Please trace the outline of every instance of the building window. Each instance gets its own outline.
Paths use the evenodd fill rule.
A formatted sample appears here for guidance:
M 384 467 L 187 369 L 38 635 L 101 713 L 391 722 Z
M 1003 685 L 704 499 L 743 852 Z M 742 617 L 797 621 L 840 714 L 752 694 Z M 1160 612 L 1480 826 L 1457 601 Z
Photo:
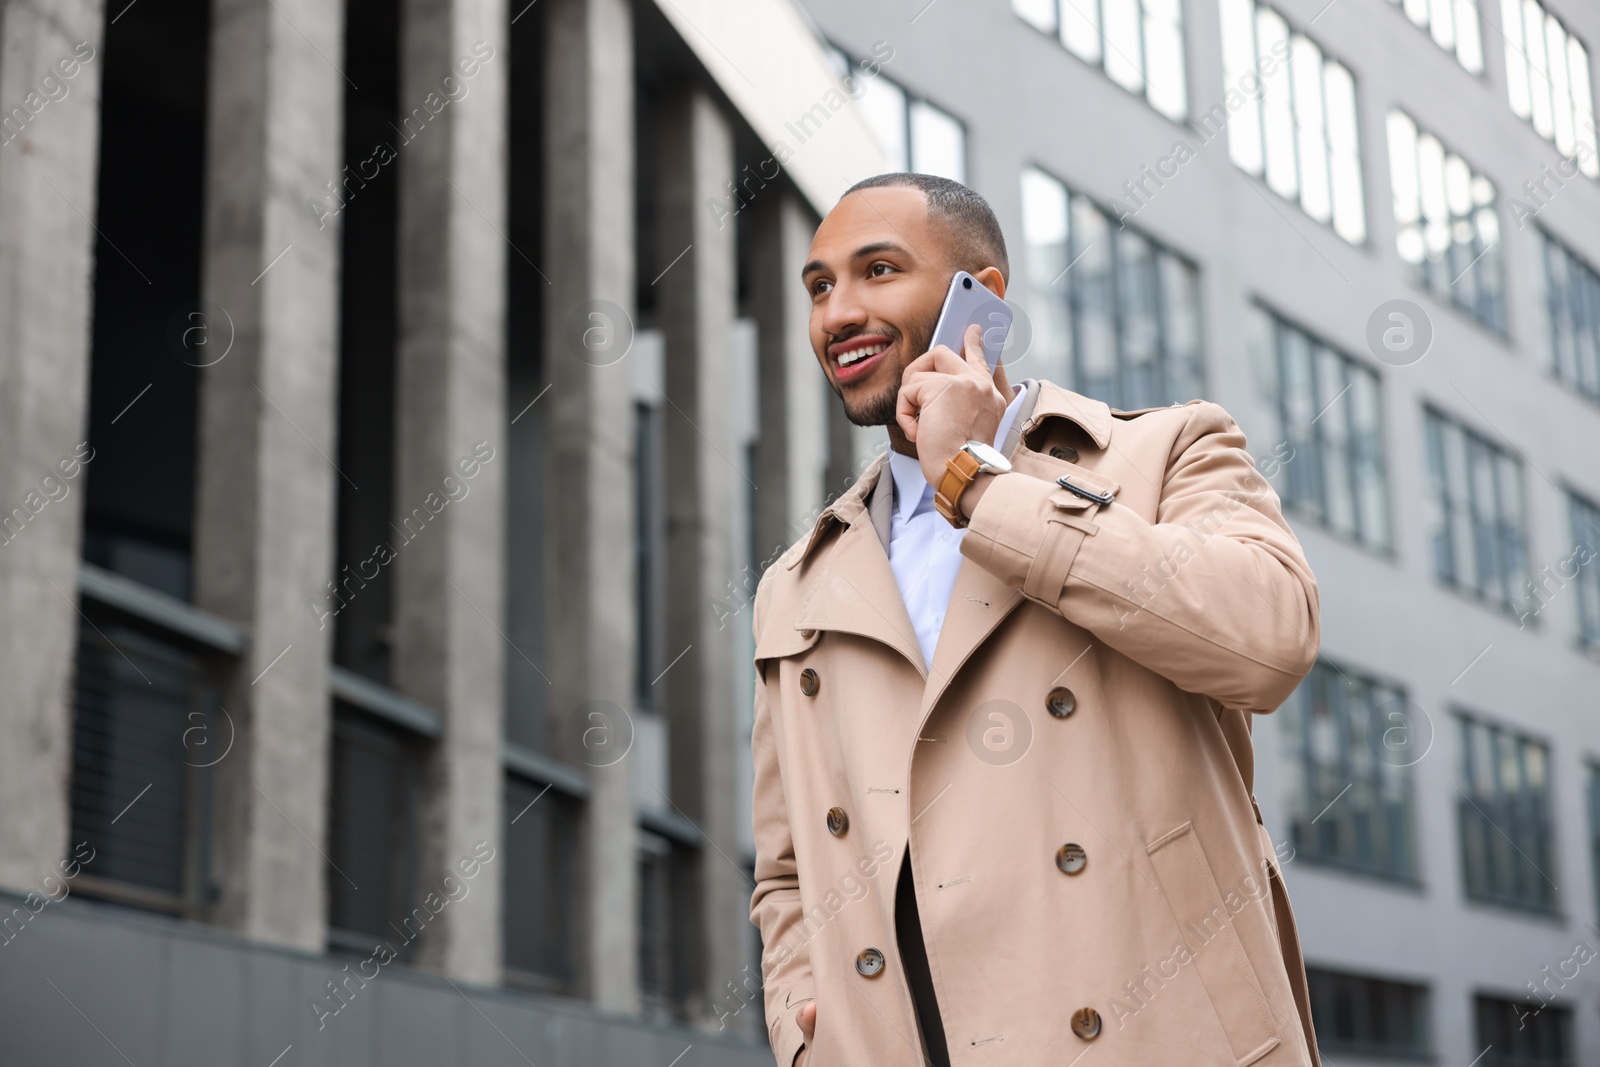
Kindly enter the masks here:
M 233 727 L 223 723 L 217 690 L 203 658 L 152 630 L 136 630 L 86 599 L 78 644 L 73 712 L 73 761 L 70 794 L 72 843 L 87 842 L 94 856 L 76 885 L 92 895 L 167 913 L 192 916 L 210 890 L 207 856 L 212 756 L 223 751 Z
M 680 883 L 686 872 L 671 841 L 663 836 L 641 828 L 639 832 L 638 967 L 641 998 L 646 1013 L 662 1020 L 672 1019 L 679 1009 L 678 998 L 687 986 L 687 975 L 679 972 L 685 962 L 681 957 L 679 938 L 685 928 L 679 913 Z
M 1496 332 L 1505 333 L 1504 293 L 1495 187 L 1489 179 L 1474 171 L 1460 156 L 1447 150 L 1434 135 L 1419 130 L 1411 118 L 1400 111 L 1391 111 L 1387 123 L 1399 255 L 1412 266 L 1414 282 L 1462 309 Z
M 1073 389 L 1126 410 L 1185 401 L 1199 395 L 1202 388 L 1198 271 L 1192 264 L 1130 228 L 1121 227 L 1096 205 L 1038 168 L 1026 167 L 1021 175 L 1028 278 L 1033 294 L 1033 342 L 1021 365 L 1030 376 L 1071 383 Z
M 1553 858 L 1548 749 L 1543 743 L 1462 712 L 1463 786 L 1458 805 L 1465 886 L 1468 899 L 1529 911 L 1553 913 L 1556 909 Z
M 1587 766 L 1587 800 L 1589 827 L 1591 874 L 1596 895 L 1597 914 L 1600 914 L 1600 763 L 1590 762 Z
M 1310 516 L 1329 529 L 1370 547 L 1388 549 L 1390 541 L 1386 472 L 1380 405 L 1379 377 L 1374 370 L 1335 349 L 1264 308 L 1257 308 L 1258 326 L 1268 341 L 1278 422 L 1278 439 L 1293 448 L 1290 457 L 1278 467 L 1275 483 L 1285 505 Z
M 504 829 L 503 911 L 504 963 L 509 983 L 556 993 L 572 993 L 575 984 L 574 935 L 578 918 L 573 905 L 578 899 L 577 857 L 581 854 L 582 803 L 549 783 L 541 784 L 518 774 L 508 774 L 505 782 Z
M 1103 69 L 1107 76 L 1125 89 L 1145 97 L 1154 109 L 1177 122 L 1187 116 L 1187 98 L 1180 0 L 1013 0 L 1013 12 L 1042 32 L 1055 35 L 1066 48 L 1085 61 Z
M 1438 45 L 1455 56 L 1464 69 L 1477 75 L 1483 71 L 1483 57 L 1477 0 L 1391 0 L 1415 25 L 1428 31 Z
M 1423 986 L 1307 967 L 1306 976 L 1317 1044 L 1324 1053 L 1363 1056 L 1424 1057 L 1431 1052 L 1428 1017 L 1428 990 Z
M 1291 30 L 1279 13 L 1252 0 L 1222 0 L 1220 11 L 1227 86 L 1252 88 L 1259 78 L 1260 92 L 1247 92 L 1248 100 L 1229 122 L 1229 157 L 1244 171 L 1263 178 L 1274 192 L 1296 203 L 1317 222 L 1330 223 L 1337 234 L 1354 245 L 1363 242 L 1366 235 L 1353 80 L 1347 67 L 1325 55 L 1312 39 Z
M 665 666 L 664 644 L 666 531 L 666 495 L 664 487 L 665 426 L 660 395 L 654 395 L 651 403 L 641 399 L 635 404 L 635 528 L 634 537 L 636 614 L 635 619 L 635 701 L 641 710 L 656 711 L 659 692 L 653 684 Z
M 1522 466 L 1510 453 L 1430 407 L 1425 410 L 1425 430 L 1434 500 L 1432 543 L 1435 577 L 1490 604 L 1514 613 L 1529 574 Z
M 1539 135 L 1552 142 L 1563 156 L 1575 160 L 1583 174 L 1600 179 L 1600 156 L 1597 152 L 1595 120 L 1588 54 L 1585 46 L 1536 0 L 1501 0 L 1509 101 L 1514 114 L 1529 121 Z
M 1574 1067 L 1577 1061 L 1573 1056 L 1571 1012 L 1568 1008 L 1538 1003 L 1514 1001 L 1480 995 L 1474 998 L 1478 1047 L 1486 1047 L 1478 1067 Z
M 1416 728 L 1402 690 L 1320 659 L 1283 710 L 1288 712 L 1284 734 L 1292 838 L 1297 854 L 1317 862 L 1394 880 L 1415 881 L 1417 876 L 1413 831 L 1413 801 L 1409 766 L 1416 762 Z
M 370 953 L 374 937 L 389 944 L 404 959 L 408 948 L 423 935 L 430 913 L 426 907 L 416 908 L 420 901 L 416 883 L 420 753 L 416 736 L 338 699 L 334 702 L 329 808 L 327 885 L 329 896 L 328 939 L 330 947 Z
M 891 170 L 932 174 L 961 182 L 966 182 L 966 137 L 964 124 L 954 116 L 924 99 L 916 98 L 882 72 L 869 76 L 854 74 L 855 84 L 860 87 L 856 100 L 857 109 L 886 152 Z M 829 47 L 828 54 L 837 76 L 843 78 L 852 73 L 852 65 L 848 56 L 837 48 Z
M 1568 500 L 1574 549 L 1569 562 L 1557 563 L 1558 578 L 1567 580 L 1566 571 L 1575 570 L 1577 627 L 1579 646 L 1591 652 L 1600 650 L 1600 505 L 1569 491 Z
M 1600 402 L 1600 273 L 1542 229 L 1536 227 L 1535 232 L 1543 251 L 1552 370 L 1557 378 L 1575 387 L 1587 398 Z

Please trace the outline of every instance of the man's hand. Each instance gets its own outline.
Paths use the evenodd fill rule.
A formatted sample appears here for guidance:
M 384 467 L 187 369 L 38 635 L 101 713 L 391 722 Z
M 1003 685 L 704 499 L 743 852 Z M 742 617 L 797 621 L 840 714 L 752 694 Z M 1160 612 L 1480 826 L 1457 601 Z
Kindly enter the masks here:
M 798 1053 L 795 1059 L 793 1067 L 804 1067 L 809 1058 L 810 1048 L 813 1042 L 816 1017 L 816 1005 L 814 1001 L 803 1005 L 796 1011 L 796 1020 L 801 1028 L 805 1038 L 805 1044 Z
M 981 324 L 970 324 L 966 330 L 962 355 L 941 344 L 913 360 L 904 370 L 897 402 L 896 420 L 906 437 L 916 445 L 918 459 L 928 483 L 937 487 L 948 462 L 968 439 L 992 442 L 1009 401 L 996 386 L 984 355 Z

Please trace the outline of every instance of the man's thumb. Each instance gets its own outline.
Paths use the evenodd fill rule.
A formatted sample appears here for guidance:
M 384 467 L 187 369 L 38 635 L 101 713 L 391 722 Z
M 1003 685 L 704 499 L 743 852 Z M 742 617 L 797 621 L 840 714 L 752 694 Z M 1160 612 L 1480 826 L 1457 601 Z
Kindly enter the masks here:
M 796 1019 L 808 1043 L 813 1038 L 816 1021 L 816 1005 L 814 1001 L 801 1006 L 796 1013 Z

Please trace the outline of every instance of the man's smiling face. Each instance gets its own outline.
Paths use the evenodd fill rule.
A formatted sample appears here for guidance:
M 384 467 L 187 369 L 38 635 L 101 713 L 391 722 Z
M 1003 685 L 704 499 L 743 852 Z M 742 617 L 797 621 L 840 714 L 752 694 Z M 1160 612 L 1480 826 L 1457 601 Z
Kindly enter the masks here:
M 852 192 L 840 200 L 816 230 L 802 278 L 812 301 L 809 330 L 812 347 L 851 421 L 859 425 L 893 425 L 903 368 L 926 351 L 951 277 L 945 235 L 930 223 L 925 193 L 912 186 L 888 186 Z

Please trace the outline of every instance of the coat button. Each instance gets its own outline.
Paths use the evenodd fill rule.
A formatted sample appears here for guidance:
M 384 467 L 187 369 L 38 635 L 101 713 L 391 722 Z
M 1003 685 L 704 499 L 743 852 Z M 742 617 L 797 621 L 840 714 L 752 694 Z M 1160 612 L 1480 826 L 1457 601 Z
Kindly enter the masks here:
M 843 836 L 848 828 L 849 820 L 844 808 L 835 806 L 829 809 L 826 816 L 826 821 L 829 832 L 835 836 Z
M 1055 446 L 1051 448 L 1049 453 L 1053 458 L 1070 461 L 1075 461 L 1079 458 L 1077 450 L 1068 446 Z
M 1101 1018 L 1098 1012 L 1093 1008 L 1085 1007 L 1077 1010 L 1071 1017 L 1071 1027 L 1075 1035 L 1086 1040 L 1096 1038 L 1101 1030 Z
M 1060 847 L 1056 855 L 1056 864 L 1061 871 L 1070 875 L 1074 875 L 1080 872 L 1086 864 L 1086 853 L 1082 846 L 1076 843 L 1070 842 Z
M 884 968 L 884 956 L 878 949 L 869 947 L 858 953 L 855 964 L 857 971 L 862 975 L 869 978 L 878 975 Z
M 1051 689 L 1047 696 L 1047 707 L 1051 715 L 1058 718 L 1065 718 L 1075 710 L 1076 703 L 1075 696 L 1069 688 L 1057 686 Z
M 799 632 L 800 637 L 804 639 L 808 639 L 815 635 L 815 629 L 801 629 Z
M 800 673 L 800 688 L 805 696 L 814 696 L 819 688 L 819 678 L 817 673 L 814 669 L 807 667 Z

